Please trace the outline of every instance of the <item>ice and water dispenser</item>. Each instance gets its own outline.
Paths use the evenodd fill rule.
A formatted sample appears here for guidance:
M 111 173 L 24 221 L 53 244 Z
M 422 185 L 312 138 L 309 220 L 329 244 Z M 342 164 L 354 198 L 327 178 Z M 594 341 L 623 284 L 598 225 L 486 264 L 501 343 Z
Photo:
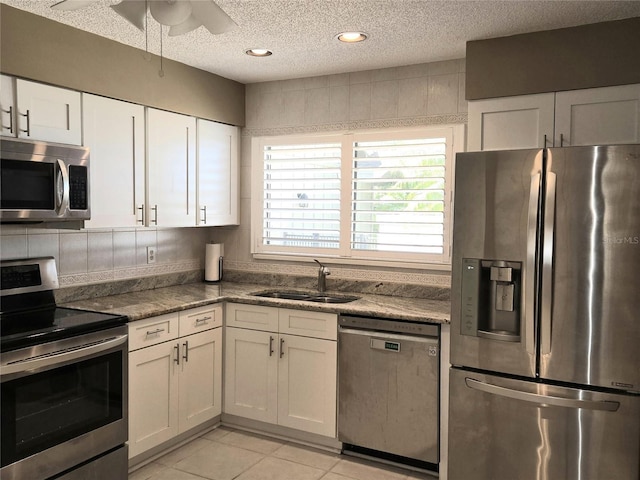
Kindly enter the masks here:
M 522 263 L 500 260 L 489 260 L 464 258 L 462 264 L 462 311 L 461 334 L 503 341 L 520 342 L 520 307 L 522 279 Z

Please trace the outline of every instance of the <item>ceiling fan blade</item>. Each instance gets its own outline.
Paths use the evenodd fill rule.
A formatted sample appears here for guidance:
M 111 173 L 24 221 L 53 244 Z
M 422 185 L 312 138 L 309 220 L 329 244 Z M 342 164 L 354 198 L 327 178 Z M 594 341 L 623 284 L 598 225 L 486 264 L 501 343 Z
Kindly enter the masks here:
M 97 2 L 99 0 L 63 0 L 51 6 L 52 9 L 66 11 L 76 10 L 87 6 Z
M 123 0 L 121 3 L 110 6 L 113 10 L 124 18 L 141 31 L 144 31 L 147 5 L 146 0 Z
M 192 15 L 186 20 L 186 21 L 177 25 L 171 26 L 168 33 L 169 36 L 178 36 L 189 32 L 201 26 L 203 22 L 201 22 Z
M 192 7 L 192 16 L 200 21 L 211 34 L 220 34 L 230 30 L 238 25 L 212 0 L 207 0 L 205 1 L 191 1 Z

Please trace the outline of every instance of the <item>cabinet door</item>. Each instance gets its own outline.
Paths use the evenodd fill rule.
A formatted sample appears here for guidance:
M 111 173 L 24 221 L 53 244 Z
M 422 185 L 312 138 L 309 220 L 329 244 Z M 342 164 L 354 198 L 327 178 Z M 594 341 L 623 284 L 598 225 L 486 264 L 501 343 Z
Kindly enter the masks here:
M 468 151 L 521 149 L 528 148 L 541 148 L 547 146 L 552 146 L 554 127 L 554 93 L 541 94 L 472 101 L 468 105 Z
M 277 405 L 277 376 L 278 363 L 277 345 L 278 337 L 275 333 L 227 327 L 225 333 L 225 398 L 224 409 L 226 413 L 256 420 L 275 424 L 278 418 Z
M 640 84 L 562 92 L 556 93 L 556 111 L 555 146 L 605 145 L 610 144 L 623 144 L 640 143 Z
M 221 414 L 222 362 L 222 328 L 218 328 L 180 338 L 181 352 L 179 399 L 179 433 L 184 432 L 196 426 Z
M 133 227 L 143 224 L 144 182 L 144 131 L 144 107 L 129 103 L 88 94 L 83 94 L 83 117 L 84 145 L 90 148 L 90 156 L 91 220 L 85 223 L 86 228 L 113 227 Z
M 199 211 L 197 215 L 198 225 L 213 226 L 239 224 L 238 204 L 239 200 L 239 189 L 238 128 L 236 127 L 199 119 L 198 124 L 198 205 Z
M 16 79 L 17 104 L 18 138 L 48 141 L 68 144 L 81 145 L 81 93 L 75 91 L 23 80 Z
M 0 75 L 0 108 L 1 130 L 2 135 L 15 137 L 17 135 L 16 120 L 14 80 L 13 78 L 5 75 Z
M 178 358 L 178 342 L 163 343 L 129 353 L 129 459 L 178 435 L 178 381 L 179 367 L 176 362 Z
M 281 335 L 279 342 L 278 397 L 278 424 L 284 426 L 334 438 L 336 434 L 337 350 L 335 341 L 286 335 Z
M 196 226 L 196 192 L 195 188 L 196 158 L 196 121 L 193 117 L 147 108 L 148 149 L 147 153 L 148 193 L 148 208 L 147 225 L 152 226 Z

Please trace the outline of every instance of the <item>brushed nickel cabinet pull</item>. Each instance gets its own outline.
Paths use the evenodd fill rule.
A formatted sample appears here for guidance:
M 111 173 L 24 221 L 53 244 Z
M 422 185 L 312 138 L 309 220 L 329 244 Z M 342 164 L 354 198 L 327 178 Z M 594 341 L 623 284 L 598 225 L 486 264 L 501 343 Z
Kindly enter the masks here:
M 21 130 L 23 129 L 19 130 L 23 132 L 28 136 L 30 136 L 30 111 L 28 110 L 26 110 L 26 114 L 20 114 L 21 116 L 26 117 L 26 120 L 27 126 L 26 130 Z
M 157 328 L 157 329 L 152 331 L 148 331 L 146 332 L 146 336 L 149 336 L 157 334 L 165 331 L 165 329 L 163 328 Z
M 2 128 L 8 128 L 10 133 L 12 134 L 14 133 L 13 128 L 13 107 L 11 106 L 10 105 L 8 110 L 2 110 L 2 112 L 10 114 L 9 115 L 9 125 L 10 126 L 6 127 L 2 124 Z

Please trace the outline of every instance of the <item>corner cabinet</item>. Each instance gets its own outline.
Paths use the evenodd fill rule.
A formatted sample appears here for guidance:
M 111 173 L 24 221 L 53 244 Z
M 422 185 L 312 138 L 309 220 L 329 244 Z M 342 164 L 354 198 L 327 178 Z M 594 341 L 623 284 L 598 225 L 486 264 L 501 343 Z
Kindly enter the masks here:
M 150 226 L 160 226 L 175 227 L 196 226 L 196 121 L 194 117 L 148 108 L 147 113 L 147 218 L 146 224 Z
M 225 413 L 334 438 L 336 437 L 337 374 L 337 318 L 335 314 L 249 305 L 228 304 L 226 308 L 225 373 Z
M 144 225 L 145 166 L 145 128 L 144 107 L 134 104 L 88 94 L 83 94 L 83 117 L 84 145 L 90 148 L 91 161 L 90 166 L 91 210 L 91 220 L 85 222 L 85 228 L 118 227 L 132 227 Z
M 78 145 L 82 145 L 81 114 L 81 93 L 76 91 L 24 80 L 3 75 L 1 84 L 0 105 L 2 112 L 2 135 L 11 136 L 20 138 Z
M 560 147 L 590 145 L 640 143 L 640 84 L 627 85 L 483 100 L 469 102 L 468 151 L 517 149 L 524 148 Z
M 209 306 L 132 322 L 129 325 L 129 457 L 132 458 L 199 426 L 221 414 L 222 394 L 222 306 Z
M 197 119 L 197 175 L 198 181 L 197 200 L 198 206 L 197 225 L 207 226 L 234 225 L 239 224 L 239 161 L 238 157 L 239 147 L 238 127 L 231 126 L 206 120 Z

